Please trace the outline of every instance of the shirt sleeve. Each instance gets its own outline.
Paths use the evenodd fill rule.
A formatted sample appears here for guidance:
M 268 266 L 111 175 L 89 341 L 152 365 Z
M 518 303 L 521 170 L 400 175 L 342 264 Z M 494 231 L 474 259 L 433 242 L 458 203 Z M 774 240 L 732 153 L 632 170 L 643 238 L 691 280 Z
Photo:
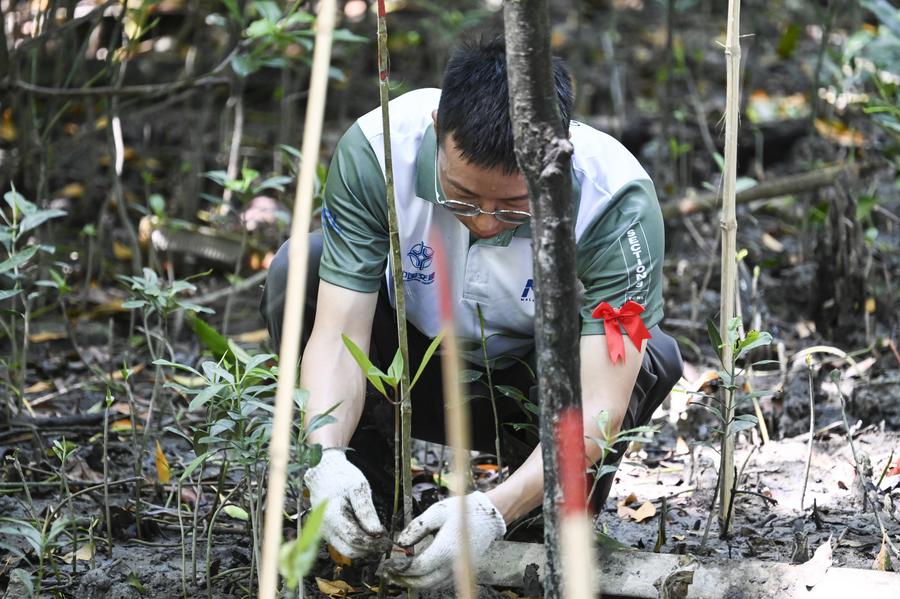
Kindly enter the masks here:
M 371 146 L 358 124 L 354 124 L 341 138 L 333 156 L 326 181 L 322 210 L 323 250 L 319 268 L 320 279 L 351 290 L 363 292 L 374 292 L 378 290 L 385 272 L 389 243 L 386 204 L 386 189 L 383 171 Z
M 584 287 L 580 312 L 582 324 L 581 335 L 605 334 L 603 321 L 594 318 L 590 315 L 599 303 L 605 301 L 617 309 L 631 299 L 646 308 L 641 317 L 648 330 L 663 319 L 662 270 L 664 258 L 664 228 L 661 212 L 652 182 L 648 180 L 638 180 L 626 184 L 610 200 L 610 206 L 582 235 L 577 246 L 578 275 Z

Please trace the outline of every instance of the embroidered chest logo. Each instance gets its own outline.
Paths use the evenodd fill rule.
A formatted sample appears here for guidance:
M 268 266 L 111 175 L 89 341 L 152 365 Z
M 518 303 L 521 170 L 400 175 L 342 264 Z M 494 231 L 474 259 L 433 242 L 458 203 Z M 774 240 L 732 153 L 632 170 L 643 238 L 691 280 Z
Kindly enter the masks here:
M 421 241 L 412 246 L 407 253 L 407 255 L 413 267 L 420 271 L 424 270 L 430 267 L 433 261 L 434 249 L 426 245 Z M 413 281 L 425 284 L 430 284 L 434 282 L 435 276 L 434 272 L 430 273 L 403 271 L 403 277 L 404 281 Z
M 521 295 L 520 300 L 522 302 L 534 302 L 534 280 L 530 278 L 526 282 Z

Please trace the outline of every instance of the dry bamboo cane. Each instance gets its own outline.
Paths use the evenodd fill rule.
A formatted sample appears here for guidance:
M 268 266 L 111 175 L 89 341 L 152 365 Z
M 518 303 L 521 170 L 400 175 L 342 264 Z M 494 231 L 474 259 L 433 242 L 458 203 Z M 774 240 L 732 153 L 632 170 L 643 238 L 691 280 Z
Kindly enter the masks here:
M 389 109 L 389 60 L 384 0 L 378 0 L 377 34 L 380 101 L 381 105 L 385 162 L 386 199 L 388 216 L 392 275 L 397 321 L 398 343 L 403 360 L 400 388 L 401 404 L 400 467 L 402 474 L 402 485 L 404 525 L 410 524 L 412 517 L 411 451 L 411 413 L 409 363 L 404 287 L 397 216 L 396 212 L 393 177 Z
M 446 436 L 450 443 L 452 454 L 452 475 L 451 494 L 459 498 L 460 520 L 457 561 L 454 565 L 456 596 L 461 599 L 475 599 L 475 577 L 473 571 L 469 541 L 469 525 L 465 499 L 466 494 L 466 483 L 470 474 L 470 465 L 468 449 L 470 442 L 469 420 L 466 412 L 468 404 L 464 402 L 460 381 L 459 349 L 455 333 L 449 271 L 440 236 L 432 235 L 435 240 L 435 263 L 437 275 L 440 279 L 440 314 L 444 334 L 442 360 L 443 394 L 446 417 Z
M 284 311 L 277 391 L 269 456 L 270 460 L 262 558 L 260 566 L 259 599 L 275 599 L 277 583 L 277 562 L 282 538 L 283 506 L 293 413 L 293 397 L 296 384 L 308 260 L 308 236 L 311 217 L 313 193 L 325 105 L 332 41 L 336 12 L 336 0 L 321 0 L 318 13 L 309 98 L 306 113 L 301 153 L 302 157 L 293 213 L 285 305 L 291 308 Z
M 720 330 L 723 338 L 722 361 L 725 368 L 730 368 L 733 356 L 732 345 L 728 337 L 728 325 L 735 313 L 736 295 L 736 232 L 737 228 L 735 206 L 736 184 L 736 159 L 740 93 L 740 61 L 741 55 L 739 38 L 740 10 L 740 0 L 729 0 L 725 54 L 727 69 L 727 79 L 725 125 L 725 150 L 723 176 L 723 205 L 721 223 L 722 228 Z M 734 479 L 734 437 L 728 434 L 729 425 L 734 416 L 734 391 L 726 388 L 724 413 L 725 419 L 721 456 L 721 463 L 719 515 L 720 535 L 727 536 L 731 523 L 729 512 L 733 506 L 732 498 Z

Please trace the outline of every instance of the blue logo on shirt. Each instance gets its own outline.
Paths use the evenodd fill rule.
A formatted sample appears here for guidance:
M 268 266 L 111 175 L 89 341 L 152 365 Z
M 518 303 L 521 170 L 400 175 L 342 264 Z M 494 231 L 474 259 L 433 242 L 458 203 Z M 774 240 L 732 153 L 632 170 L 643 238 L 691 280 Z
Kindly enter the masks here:
M 415 268 L 422 270 L 429 267 L 433 260 L 434 250 L 430 247 L 425 245 L 424 242 L 419 242 L 410 249 L 407 254 Z
M 434 249 L 420 242 L 411 247 L 407 254 L 413 266 L 418 270 L 423 270 L 429 267 L 433 263 Z M 419 282 L 427 285 L 433 283 L 435 278 L 435 273 L 428 273 L 403 271 L 403 277 L 404 281 L 408 281 Z
M 534 302 L 534 279 L 528 279 L 525 284 L 522 294 L 519 301 L 526 302 Z
M 338 235 L 342 236 L 343 232 L 332 212 L 326 207 L 322 207 L 322 212 L 323 222 L 330 226 Z

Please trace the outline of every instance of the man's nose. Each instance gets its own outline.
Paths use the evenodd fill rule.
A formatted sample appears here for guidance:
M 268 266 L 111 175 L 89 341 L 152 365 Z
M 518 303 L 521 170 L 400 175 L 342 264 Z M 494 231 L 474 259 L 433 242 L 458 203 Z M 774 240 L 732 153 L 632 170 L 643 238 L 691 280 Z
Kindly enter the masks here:
M 493 215 L 482 213 L 473 218 L 473 225 L 477 233 L 485 237 L 491 237 L 499 233 L 501 229 L 501 224 Z

